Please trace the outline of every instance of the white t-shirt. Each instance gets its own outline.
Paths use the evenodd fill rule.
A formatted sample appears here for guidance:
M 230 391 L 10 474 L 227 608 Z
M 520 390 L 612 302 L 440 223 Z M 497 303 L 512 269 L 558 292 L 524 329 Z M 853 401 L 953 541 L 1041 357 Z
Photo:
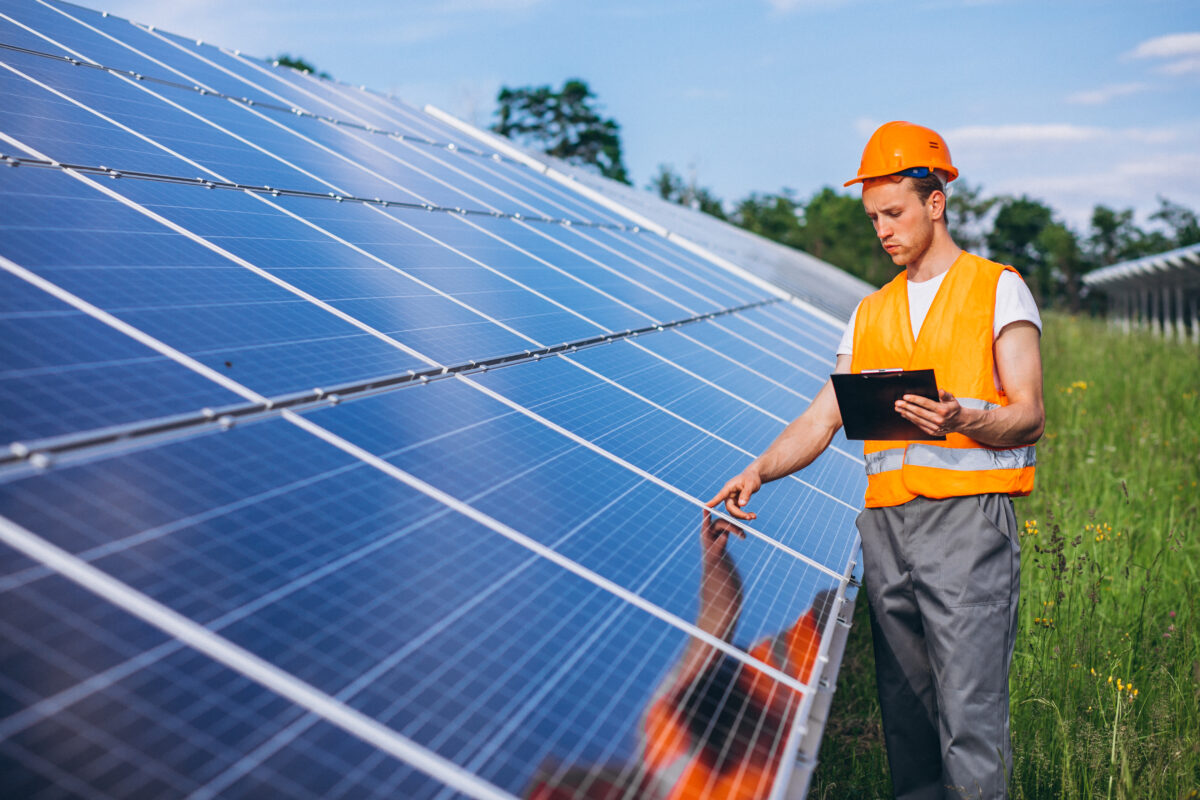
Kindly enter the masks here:
M 1031 321 L 1041 332 L 1042 326 L 1039 312 L 1031 292 L 1023 280 L 1015 273 L 1005 270 L 998 280 L 996 294 L 993 337 L 998 337 L 1005 326 L 1018 321 Z M 934 278 L 920 283 L 907 282 L 910 318 L 914 339 L 918 336 L 921 327 L 942 282 L 949 270 Z M 837 356 L 852 354 L 854 330 L 858 308 L 856 308 L 849 321 L 837 350 Z M 996 375 L 995 385 L 1000 388 L 1000 381 Z

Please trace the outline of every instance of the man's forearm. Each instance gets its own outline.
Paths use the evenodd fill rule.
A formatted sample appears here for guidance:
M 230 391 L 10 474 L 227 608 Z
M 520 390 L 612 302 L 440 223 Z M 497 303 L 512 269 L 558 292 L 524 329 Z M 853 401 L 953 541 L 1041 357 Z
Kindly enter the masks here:
M 982 444 L 994 447 L 1015 447 L 1035 443 L 1040 437 L 1044 428 L 1044 411 L 1031 403 L 1021 403 L 988 410 L 963 409 L 966 418 L 959 432 Z
M 768 448 L 751 464 L 751 468 L 757 470 L 760 478 L 764 483 L 784 477 L 806 467 L 824 451 L 831 441 L 836 429 L 802 416 L 792 422 Z

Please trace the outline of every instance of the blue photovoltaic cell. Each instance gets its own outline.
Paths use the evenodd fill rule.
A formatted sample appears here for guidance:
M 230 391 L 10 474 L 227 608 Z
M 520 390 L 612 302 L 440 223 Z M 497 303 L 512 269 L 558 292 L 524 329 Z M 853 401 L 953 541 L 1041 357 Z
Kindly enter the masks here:
M 316 191 L 333 189 L 360 196 L 422 201 L 451 207 L 500 208 L 514 204 L 478 184 L 466 191 L 425 175 L 382 153 L 354 143 L 346 130 L 267 109 L 264 114 L 247 105 L 168 86 L 120 82 L 102 74 L 111 83 L 112 99 L 100 93 L 83 93 L 79 100 L 231 181 Z M 58 29 L 57 41 L 79 55 L 112 67 L 203 86 L 238 97 L 250 95 L 262 102 L 277 102 L 268 96 L 169 45 L 153 34 L 134 27 L 126 27 L 135 50 L 123 47 L 84 27 L 69 21 Z M 194 132 L 185 138 L 175 133 L 184 127 L 184 113 L 142 91 L 143 87 L 221 127 L 229 134 L 203 124 L 189 126 Z M 339 152 L 351 150 L 352 164 L 289 132 L 290 127 L 302 129 L 304 136 Z M 181 76 L 145 57 L 158 55 L 183 60 Z M 373 145 L 379 149 L 399 148 L 381 136 Z M 317 185 L 306 173 L 319 173 L 326 183 Z M 64 76 L 71 67 L 49 62 Z M 142 113 L 138 108 L 162 106 L 156 113 Z M 239 143 L 231 134 L 244 138 L 250 145 Z M 265 149 L 275 159 L 256 151 L 254 147 Z
M 691 325 L 685 328 L 668 331 L 666 336 L 642 337 L 637 340 L 638 345 L 712 381 L 728 388 L 745 401 L 765 410 L 781 420 L 789 421 L 799 415 L 815 396 L 815 391 L 807 379 L 802 382 L 783 374 L 762 373 L 749 366 L 746 361 L 693 337 L 697 326 Z
M 21 168 L 2 175 L 6 188 L 21 195 L 21 217 L 10 227 L 5 256 L 260 393 L 271 396 L 427 366 L 426 362 L 381 340 L 204 247 L 59 172 Z M 145 201 L 154 200 L 186 219 L 178 203 L 189 199 L 262 205 L 236 192 L 207 192 L 190 187 L 129 181 L 116 187 Z M 63 218 L 68 213 L 82 214 L 88 227 L 46 227 L 44 222 Z M 267 215 L 258 235 L 266 237 L 272 218 L 296 224 L 277 213 Z
M 706 500 L 731 476 L 738 474 L 754 457 L 684 422 L 555 358 L 540 362 L 497 370 L 472 378 L 635 466 L 650 473 L 694 497 Z M 813 492 L 795 491 L 794 478 L 768 485 L 758 500 L 763 506 L 773 505 L 778 510 L 771 517 L 758 520 L 757 527 L 787 545 L 832 568 L 843 562 L 848 546 L 842 539 L 822 536 L 824 531 L 838 521 L 851 526 L 859 508 L 835 497 Z
M 673 320 L 712 310 L 711 306 L 698 312 L 659 290 L 663 287 L 652 285 L 661 282 L 617 270 L 612 259 L 591 259 L 586 255 L 568 249 L 552 235 L 553 228 L 544 229 L 537 223 L 523 223 L 500 219 L 493 220 L 485 218 L 474 223 L 482 229 L 518 247 L 532 256 L 568 272 L 586 286 L 601 291 L 642 318 L 639 327 L 649 323 Z M 474 251 L 463 248 L 474 256 Z
M 443 490 L 467 500 L 495 518 L 550 546 L 566 531 L 574 532 L 560 552 L 632 591 L 643 585 L 646 598 L 681 617 L 693 618 L 701 509 L 663 488 L 647 482 L 619 465 L 456 381 L 442 381 L 416 391 L 401 391 L 314 413 L 313 420 Z M 831 580 L 778 549 L 753 539 L 738 543 L 749 598 L 764 594 L 776 598 L 775 608 L 747 609 L 743 625 L 753 632 L 779 624 L 770 614 L 794 615 L 793 605 L 806 606 L 818 589 Z M 412 420 L 430 420 L 439 411 L 443 425 L 413 425 Z M 441 426 L 462 426 L 443 433 Z M 488 493 L 500 482 L 505 488 Z
M 762 452 L 750 440 L 733 438 L 751 435 L 758 429 L 762 438 L 771 434 L 772 429 L 759 420 L 763 417 L 773 420 L 779 426 L 775 434 L 803 411 L 811 399 L 784 385 L 769 374 L 759 374 L 717 350 L 706 348 L 684 336 L 695 326 L 689 326 L 658 336 L 643 336 L 636 339 L 636 347 L 654 353 L 735 395 L 738 405 L 729 406 L 719 392 L 710 393 L 690 405 L 696 409 L 696 419 L 713 415 L 713 409 L 728 408 L 731 415 L 738 414 L 739 423 L 730 427 L 729 438 L 754 452 Z M 834 437 L 830 449 L 801 473 L 805 480 L 852 504 L 861 503 L 864 486 L 860 444 L 848 442 L 840 430 Z M 580 361 L 595 355 L 600 362 L 608 360 L 600 350 L 580 352 Z M 619 379 L 624 385 L 635 386 L 636 377 Z M 747 418 L 739 407 L 750 408 L 756 413 Z M 644 383 L 656 387 L 657 381 L 646 378 Z M 651 398 L 651 388 L 641 392 Z M 615 374 L 603 373 L 612 379 Z
M 326 186 L 230 137 L 143 91 L 140 83 L 97 70 L 75 67 L 63 62 L 3 49 L 0 53 L 0 62 L 7 63 L 50 88 L 45 90 L 4 70 L 5 79 L 26 83 L 17 90 L 28 99 L 0 117 L 8 135 L 61 162 L 94 165 L 100 164 L 120 169 L 194 177 L 198 168 L 161 148 L 166 147 L 212 170 L 225 179 L 257 185 L 284 185 L 294 189 L 319 192 L 329 191 Z M 205 111 L 250 115 L 226 101 L 168 87 L 156 87 L 194 102 L 204 101 Z M 62 91 L 87 108 L 65 102 L 49 89 Z M 121 129 L 115 122 L 138 131 L 142 137 Z M 76 74 L 87 77 L 87 81 L 76 84 Z M 114 122 L 108 122 L 97 114 L 108 116 Z
M 19 439 L 28 440 L 179 414 L 241 401 L 237 395 L 205 379 L 9 273 L 0 271 L 0 341 L 4 342 L 4 358 L 0 365 L 0 446 Z
M 776 338 L 768 337 L 731 316 L 691 325 L 680 334 L 706 347 L 721 352 L 742 364 L 791 388 L 808 398 L 813 398 L 828 379 L 836 360 L 832 354 L 819 357 L 801 352 Z
M 5 594 L 0 643 L 0 689 L 5 711 L 31 709 L 24 714 L 0 719 L 0 795 L 34 799 L 68 796 L 182 797 L 228 767 L 245 751 L 258 746 L 299 715 L 299 709 L 256 684 L 194 652 L 62 578 L 52 577 Z M 92 685 L 53 715 L 35 714 L 38 703 L 89 678 Z
M 797 344 L 812 352 L 823 355 L 834 355 L 843 331 L 845 322 L 830 322 L 815 318 L 796 306 L 789 303 L 780 303 L 778 307 L 757 309 L 748 312 L 744 319 L 753 321 L 791 339 Z
M 626 342 L 582 351 L 571 358 L 640 395 L 750 453 L 756 454 L 765 450 L 791 420 L 777 418 L 742 398 L 750 396 L 739 383 L 746 377 L 743 373 L 732 376 L 726 385 L 713 377 L 723 365 L 719 356 L 703 350 L 697 372 L 690 375 L 682 372 L 674 363 L 657 357 L 642 344 L 650 344 L 658 337 L 643 337 L 633 343 Z M 861 497 L 862 459 L 847 453 L 843 439 L 804 472 L 805 479 L 820 486 L 846 502 L 857 503 Z
M 836 347 L 804 341 L 803 337 L 791 331 L 757 318 L 739 316 L 718 321 L 717 326 L 727 333 L 757 343 L 819 376 L 823 380 L 828 378 L 830 367 L 836 360 Z
M 5 517 L 37 528 L 116 577 L 405 735 L 518 793 L 553 751 L 630 759 L 643 708 L 688 639 L 685 634 L 495 533 L 414 497 L 413 491 L 369 467 L 347 465 L 344 455 L 277 420 L 62 470 L 4 487 L 6 493 L 78 496 L 69 485 L 95 486 L 102 478 L 112 503 L 82 494 L 86 502 L 57 509 L 55 524 L 37 520 L 37 508 L 4 506 Z M 803 573 L 799 565 L 750 557 L 751 541 L 727 545 L 744 572 L 746 598 L 737 640 L 749 646 L 805 612 L 816 582 L 770 580 L 770 569 Z M 82 672 L 131 672 L 128 658 L 140 659 L 136 675 L 171 669 L 179 648 L 137 632 L 120 636 L 129 655 L 78 655 Z M 689 524 L 686 565 L 642 575 L 634 588 L 649 595 L 681 568 L 690 578 L 689 616 L 695 613 L 701 551 L 697 531 Z M 29 572 L 7 577 L 1 586 L 10 597 L 31 596 L 59 579 Z M 76 689 L 67 717 L 89 725 L 92 693 Z M 298 465 L 245 487 L 240 476 L 257 474 L 253 462 Z M 42 698 L 73 689 L 69 670 L 39 693 Z M 590 539 L 597 531 L 559 528 L 556 542 Z M 115 530 L 127 534 L 102 548 L 79 550 L 80 539 L 99 541 Z M 71 594 L 60 611 L 71 621 L 83 616 Z M 264 744 L 263 759 L 295 737 L 289 734 Z M 125 515 L 153 498 L 155 508 L 141 520 Z M 556 721 L 570 718 L 581 724 L 547 738 Z M 315 415 L 318 419 L 369 405 L 364 401 Z M 637 539 L 637 531 L 608 525 L 610 535 Z M 231 465 L 224 473 L 202 474 L 208 463 Z M 17 654 L 12 673 L 27 674 L 29 665 Z M 599 727 L 610 735 L 581 740 L 581 733 Z M 219 780 L 205 764 L 204 777 Z M 271 736 L 278 726 L 260 725 Z
M 758 518 L 745 530 L 703 513 L 703 504 L 803 411 L 831 371 L 840 328 L 711 259 L 646 230 L 580 192 L 401 102 L 70 5 L 40 0 L 0 0 L 0 43 L 139 73 L 143 80 L 0 47 L 5 155 L 278 188 L 268 195 L 29 166 L 0 171 L 0 256 L 185 355 L 177 361 L 0 269 L 0 447 L 14 440 L 54 449 L 51 460 L 16 447 L 0 470 L 0 561 L 0 796 L 465 798 L 445 782 L 467 774 L 518 797 L 549 787 L 582 788 L 580 796 L 662 796 L 671 789 L 660 719 L 682 719 L 696 753 L 757 753 L 766 777 L 751 793 L 765 796 L 792 771 L 793 723 L 823 719 L 814 666 L 832 680 L 839 657 L 828 615 L 844 614 L 864 480 L 859 448 L 842 437 L 801 474 L 770 483 L 753 499 Z M 119 608 L 26 554 L 30 533 L 219 637 L 197 650 Z M 381 726 L 394 745 L 431 752 L 451 765 L 417 767 L 288 699 L 274 676 L 257 683 L 222 662 L 225 644 L 245 650 Z M 362 390 L 367 382 L 680 321 L 679 327 L 490 369 Z M 186 366 L 189 358 L 266 397 L 339 390 L 286 412 L 257 407 Z M 329 193 L 463 209 L 481 214 L 333 201 Z M 791 789 L 804 788 L 815 752 L 806 750 Z M 238 416 L 210 422 L 202 407 Z

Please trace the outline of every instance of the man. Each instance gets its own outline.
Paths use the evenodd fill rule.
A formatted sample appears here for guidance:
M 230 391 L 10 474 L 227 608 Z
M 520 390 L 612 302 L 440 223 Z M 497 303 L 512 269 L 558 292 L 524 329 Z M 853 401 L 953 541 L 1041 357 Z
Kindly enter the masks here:
M 894 409 L 924 432 L 946 436 L 945 441 L 866 441 L 865 454 L 868 488 L 858 524 L 862 540 L 865 586 L 871 611 L 879 693 L 894 791 L 898 798 L 1004 798 L 1012 761 L 1008 725 L 1008 673 L 1015 638 L 1019 575 L 1018 533 L 1010 496 L 1029 494 L 1033 486 L 1034 448 L 1044 426 L 1040 348 L 1040 317 L 1029 291 L 1014 270 L 959 250 L 947 229 L 945 184 L 958 176 L 945 141 L 933 130 L 902 121 L 881 126 L 868 141 L 857 176 L 844 185 L 861 182 L 863 205 L 886 252 L 905 272 L 860 303 L 839 346 L 835 372 L 934 368 L 939 386 L 939 401 L 906 394 Z M 761 455 L 711 499 L 739 520 L 755 519 L 744 507 L 761 485 L 806 467 L 826 448 L 842 422 L 831 383 L 826 383 L 811 404 Z

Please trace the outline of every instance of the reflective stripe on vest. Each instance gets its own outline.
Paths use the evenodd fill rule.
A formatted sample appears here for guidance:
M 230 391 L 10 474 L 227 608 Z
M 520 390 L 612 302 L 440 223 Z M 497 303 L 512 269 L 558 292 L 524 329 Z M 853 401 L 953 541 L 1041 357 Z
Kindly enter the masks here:
M 1035 446 L 1029 446 L 996 450 L 981 448 L 948 448 L 918 443 L 910 443 L 903 455 L 903 463 L 913 466 L 965 471 L 1005 470 L 1036 466 Z
M 959 404 L 964 407 L 979 410 L 990 410 L 1001 407 L 999 405 L 985 400 L 973 398 L 956 398 Z
M 980 448 L 948 448 L 912 442 L 906 449 L 894 448 L 865 455 L 867 476 L 900 469 L 905 465 L 964 471 L 980 471 L 998 469 L 1018 469 L 1036 466 L 1036 448 L 1032 446 L 995 450 Z
M 898 470 L 904 465 L 904 450 L 900 447 L 886 450 L 865 454 L 866 474 L 870 476 L 887 471 Z

